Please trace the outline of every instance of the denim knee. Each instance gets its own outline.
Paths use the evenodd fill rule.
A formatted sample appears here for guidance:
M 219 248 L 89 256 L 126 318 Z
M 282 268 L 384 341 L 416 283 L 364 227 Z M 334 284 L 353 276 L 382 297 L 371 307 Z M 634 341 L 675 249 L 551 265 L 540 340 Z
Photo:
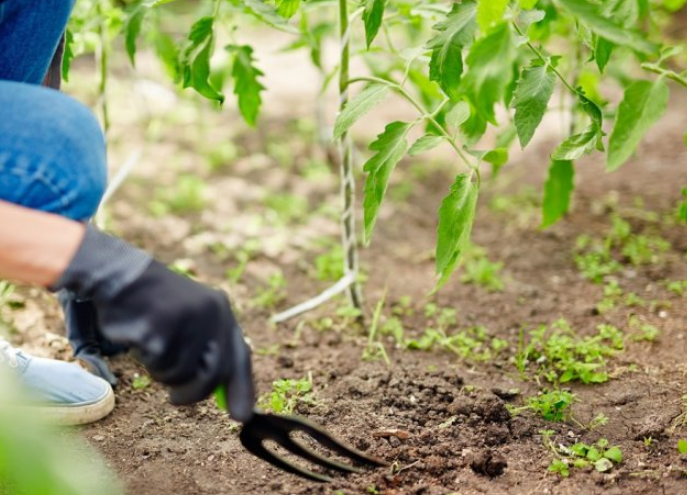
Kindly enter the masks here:
M 0 121 L 0 198 L 28 207 L 58 214 L 77 220 L 84 220 L 93 216 L 105 191 L 107 179 L 105 143 L 98 121 L 89 109 L 72 98 L 55 91 L 25 84 L 0 81 L 0 106 L 3 110 L 3 117 Z

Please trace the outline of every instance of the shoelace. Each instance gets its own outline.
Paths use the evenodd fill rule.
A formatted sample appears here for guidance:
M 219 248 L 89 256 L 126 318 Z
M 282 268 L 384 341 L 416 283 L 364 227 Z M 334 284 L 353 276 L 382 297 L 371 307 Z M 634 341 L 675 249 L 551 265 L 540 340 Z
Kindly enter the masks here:
M 9 342 L 2 338 L 0 338 L 0 364 L 4 363 L 7 358 L 9 366 L 13 368 L 17 367 L 19 363 L 17 358 L 19 351 L 12 346 Z

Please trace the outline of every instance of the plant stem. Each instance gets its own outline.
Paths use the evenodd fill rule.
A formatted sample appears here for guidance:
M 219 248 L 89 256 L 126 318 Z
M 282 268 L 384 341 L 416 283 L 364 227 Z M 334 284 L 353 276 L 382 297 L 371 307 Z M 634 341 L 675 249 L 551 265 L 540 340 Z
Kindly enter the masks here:
M 107 88 L 110 42 L 108 38 L 107 28 L 104 15 L 102 1 L 96 5 L 98 14 L 101 21 L 98 26 L 98 32 L 100 44 L 97 52 L 97 56 L 99 72 L 99 100 L 103 124 L 103 129 L 106 136 L 110 126 L 109 109 L 107 99 Z
M 339 143 L 340 155 L 341 189 L 343 208 L 341 220 L 342 240 L 344 255 L 344 274 L 354 278 L 347 290 L 348 299 L 352 306 L 359 310 L 361 315 L 363 314 L 362 296 L 357 278 L 359 272 L 358 261 L 358 246 L 355 225 L 355 181 L 353 173 L 353 146 L 348 131 L 341 136 Z M 344 109 L 348 102 L 348 89 L 350 74 L 350 41 L 351 33 L 349 19 L 347 0 L 339 0 L 339 17 L 341 52 L 340 59 L 339 82 L 340 110 Z
M 388 80 L 376 77 L 359 77 L 348 80 L 348 84 L 359 82 L 372 82 L 386 85 L 394 90 L 416 108 L 423 118 L 430 122 L 441 134 L 449 143 L 469 169 L 477 174 L 478 180 L 480 179 L 480 173 L 477 165 L 472 164 L 465 153 L 456 143 L 454 137 L 450 135 L 446 129 L 435 119 L 434 115 L 436 112 L 430 112 L 422 106 L 422 104 L 418 101 L 399 84 L 393 81 Z M 441 107 L 446 103 L 443 101 Z

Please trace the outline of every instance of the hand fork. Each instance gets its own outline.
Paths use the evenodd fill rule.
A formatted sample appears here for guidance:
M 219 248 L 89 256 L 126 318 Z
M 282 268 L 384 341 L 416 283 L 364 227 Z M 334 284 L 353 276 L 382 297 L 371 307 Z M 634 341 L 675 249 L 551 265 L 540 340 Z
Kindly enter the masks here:
M 296 456 L 323 467 L 345 473 L 360 472 L 359 468 L 329 459 L 303 446 L 291 438 L 291 434 L 298 431 L 305 433 L 324 446 L 336 452 L 341 455 L 361 464 L 371 466 L 386 466 L 382 461 L 366 455 L 343 444 L 332 436 L 319 425 L 301 418 L 289 416 L 269 415 L 256 408 L 252 417 L 244 424 L 240 434 L 240 441 L 245 448 L 256 456 L 282 470 L 314 481 L 325 482 L 333 481 L 330 477 L 309 471 L 297 465 L 290 462 L 264 446 L 264 441 L 272 441 Z

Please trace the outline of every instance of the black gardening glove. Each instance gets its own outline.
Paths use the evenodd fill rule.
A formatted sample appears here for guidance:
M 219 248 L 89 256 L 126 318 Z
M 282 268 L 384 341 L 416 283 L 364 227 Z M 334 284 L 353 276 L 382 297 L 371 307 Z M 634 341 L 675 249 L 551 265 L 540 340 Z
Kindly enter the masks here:
M 102 334 L 112 342 L 129 346 L 154 379 L 171 387 L 170 400 L 175 405 L 189 404 L 206 398 L 221 385 L 227 388 L 229 409 L 233 419 L 246 422 L 252 414 L 254 395 L 249 348 L 235 319 L 226 295 L 174 273 L 145 253 L 116 238 L 104 234 L 89 226 L 83 241 L 69 267 L 53 288 L 70 290 L 82 298 L 92 299 L 97 312 Z

